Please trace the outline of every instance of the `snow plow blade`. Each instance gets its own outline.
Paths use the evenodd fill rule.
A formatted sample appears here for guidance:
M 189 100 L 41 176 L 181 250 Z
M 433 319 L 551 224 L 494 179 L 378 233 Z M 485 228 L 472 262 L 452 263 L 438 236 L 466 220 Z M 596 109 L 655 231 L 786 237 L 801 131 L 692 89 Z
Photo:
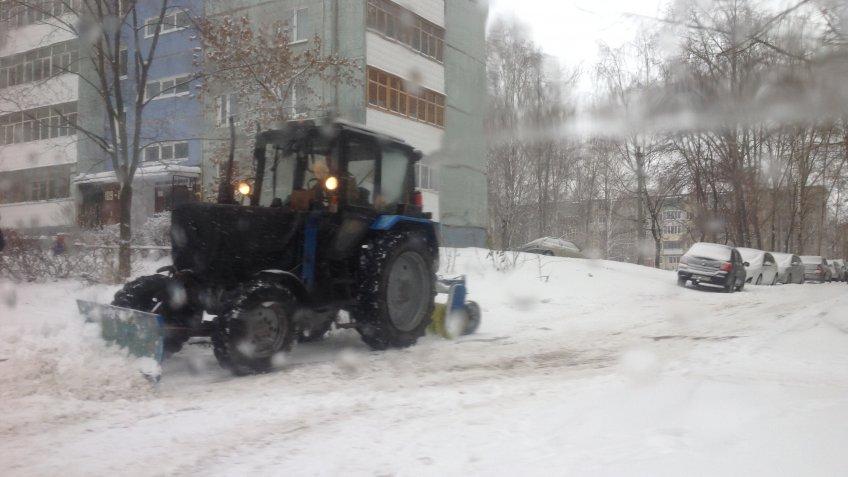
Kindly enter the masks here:
M 107 305 L 81 300 L 77 300 L 78 309 L 88 322 L 99 323 L 101 330 L 101 335 L 106 342 L 127 350 L 130 355 L 141 358 L 152 358 L 160 365 L 164 357 L 163 318 L 155 314 L 111 305 Z

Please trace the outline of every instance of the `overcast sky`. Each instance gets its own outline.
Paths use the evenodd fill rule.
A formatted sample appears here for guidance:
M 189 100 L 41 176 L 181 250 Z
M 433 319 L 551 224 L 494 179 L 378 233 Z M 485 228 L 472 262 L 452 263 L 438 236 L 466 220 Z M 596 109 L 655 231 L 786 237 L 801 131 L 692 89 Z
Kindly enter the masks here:
M 590 73 L 596 61 L 599 42 L 604 42 L 615 48 L 634 36 L 642 23 L 655 24 L 652 20 L 633 16 L 629 14 L 651 17 L 661 16 L 669 0 L 490 0 L 490 21 L 498 16 L 514 16 L 531 28 L 535 39 L 545 52 L 558 58 L 563 65 L 570 67 L 580 66 L 584 72 L 580 86 L 581 90 L 591 89 Z

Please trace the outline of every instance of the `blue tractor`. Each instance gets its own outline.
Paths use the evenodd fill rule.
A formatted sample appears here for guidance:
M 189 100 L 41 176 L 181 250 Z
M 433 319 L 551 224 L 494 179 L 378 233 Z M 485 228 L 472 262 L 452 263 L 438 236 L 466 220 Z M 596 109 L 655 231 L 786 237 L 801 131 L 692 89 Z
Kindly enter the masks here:
M 189 203 L 172 211 L 172 265 L 128 283 L 115 296 L 111 306 L 80 303 L 87 315 L 101 322 L 107 338 L 156 358 L 176 352 L 192 337 L 210 336 L 217 362 L 237 375 L 268 371 L 276 354 L 288 351 L 295 341 L 319 340 L 334 326 L 355 329 L 368 346 L 376 350 L 413 346 L 432 322 L 437 291 L 448 293 L 450 299 L 435 316 L 458 313 L 464 317 L 461 333 L 472 333 L 479 323 L 480 309 L 472 302 L 466 302 L 464 279 L 440 281 L 436 277 L 439 249 L 437 224 L 422 209 L 420 193 L 414 190 L 414 166 L 422 155 L 404 142 L 355 126 L 339 122 L 321 125 L 306 121 L 256 135 L 254 154 L 254 176 L 249 183 L 236 186 L 226 172 L 218 203 Z M 138 343 L 138 335 L 154 337 Z

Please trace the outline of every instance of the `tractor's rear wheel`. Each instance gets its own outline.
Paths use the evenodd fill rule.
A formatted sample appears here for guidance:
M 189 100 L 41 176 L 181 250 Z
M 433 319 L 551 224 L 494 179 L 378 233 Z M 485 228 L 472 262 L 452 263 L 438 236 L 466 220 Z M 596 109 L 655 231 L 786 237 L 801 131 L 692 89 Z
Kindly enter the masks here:
M 261 282 L 257 282 L 242 288 L 231 301 L 229 311 L 218 317 L 215 331 L 212 336 L 214 354 L 222 368 L 228 369 L 237 375 L 244 375 L 267 372 L 273 368 L 273 358 L 279 353 L 289 351 L 294 337 L 293 318 L 296 305 L 296 301 L 292 293 L 282 285 Z
M 363 341 L 374 350 L 412 346 L 423 335 L 432 318 L 435 294 L 435 274 L 430 246 L 422 235 L 411 232 L 389 232 L 372 238 L 363 249 L 359 264 L 356 318 L 358 331 Z
M 181 315 L 191 316 L 190 312 L 186 313 L 185 306 L 185 291 L 179 283 L 171 278 L 160 274 L 156 274 L 138 278 L 125 284 L 123 288 L 114 294 L 112 305 L 140 311 L 157 313 L 165 318 L 167 325 L 173 325 L 164 337 L 164 351 L 168 354 L 173 354 L 179 352 L 184 344 L 190 337 L 187 331 L 174 331 L 174 329 L 186 329 L 186 323 L 180 319 Z M 172 296 L 181 295 L 178 300 L 174 300 Z M 175 301 L 184 301 L 178 305 Z

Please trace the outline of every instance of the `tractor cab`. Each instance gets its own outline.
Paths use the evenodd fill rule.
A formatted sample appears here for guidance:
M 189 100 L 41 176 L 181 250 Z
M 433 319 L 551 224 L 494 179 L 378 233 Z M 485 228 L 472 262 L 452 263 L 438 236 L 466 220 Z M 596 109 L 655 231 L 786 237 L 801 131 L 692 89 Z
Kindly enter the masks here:
M 414 190 L 414 164 L 422 156 L 405 142 L 342 123 L 336 123 L 328 127 L 318 126 L 311 122 L 291 123 L 282 129 L 264 132 L 257 136 L 254 156 L 256 173 L 250 202 L 252 206 L 279 207 L 294 211 L 322 211 L 334 213 L 344 210 L 354 210 L 360 213 L 388 214 L 423 217 L 419 195 Z

